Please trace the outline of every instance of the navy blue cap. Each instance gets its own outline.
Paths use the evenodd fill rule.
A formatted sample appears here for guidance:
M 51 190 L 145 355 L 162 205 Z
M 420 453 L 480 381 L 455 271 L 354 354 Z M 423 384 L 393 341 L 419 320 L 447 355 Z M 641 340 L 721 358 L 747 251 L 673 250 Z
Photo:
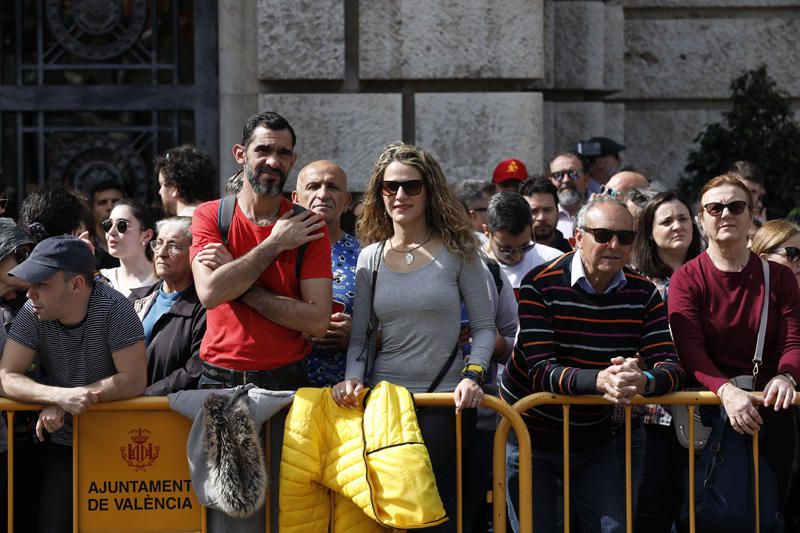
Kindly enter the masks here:
M 87 244 L 75 237 L 66 235 L 47 238 L 38 244 L 28 258 L 16 267 L 9 271 L 9 275 L 17 277 L 29 283 L 39 283 L 51 277 L 58 271 L 91 274 L 95 271 L 95 259 Z
M 576 151 L 582 156 L 591 158 L 605 156 L 611 154 L 616 154 L 626 149 L 625 145 L 620 144 L 609 138 L 605 137 L 593 137 L 585 141 L 581 141 L 576 144 Z

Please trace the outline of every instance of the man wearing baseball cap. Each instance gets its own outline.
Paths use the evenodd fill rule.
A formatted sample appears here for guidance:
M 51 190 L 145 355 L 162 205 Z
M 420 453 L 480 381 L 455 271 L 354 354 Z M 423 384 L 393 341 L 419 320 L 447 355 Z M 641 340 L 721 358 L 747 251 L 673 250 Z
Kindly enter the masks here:
M 589 181 L 588 188 L 589 193 L 600 193 L 602 188 L 621 166 L 622 160 L 619 154 L 626 148 L 625 145 L 620 144 L 609 138 L 605 137 L 593 137 L 585 141 L 578 142 L 575 150 L 589 162 L 588 169 L 591 177 Z
M 46 238 L 38 244 L 29 257 L 7 273 L 28 285 L 28 300 L 14 319 L 0 363 L 0 380 L 5 396 L 17 401 L 48 405 L 40 413 L 35 428 L 40 441 L 49 433 L 43 468 L 43 475 L 37 531 L 72 531 L 72 428 L 70 415 L 80 414 L 95 402 L 127 399 L 142 394 L 146 385 L 146 367 L 143 328 L 130 302 L 120 293 L 105 284 L 94 283 L 95 257 L 81 240 L 68 236 Z M 44 384 L 33 381 L 25 372 L 38 355 Z
M 499 192 L 518 192 L 521 183 L 528 178 L 527 169 L 521 160 L 511 158 L 503 161 L 498 164 L 494 170 L 493 174 L 492 181 L 497 187 Z

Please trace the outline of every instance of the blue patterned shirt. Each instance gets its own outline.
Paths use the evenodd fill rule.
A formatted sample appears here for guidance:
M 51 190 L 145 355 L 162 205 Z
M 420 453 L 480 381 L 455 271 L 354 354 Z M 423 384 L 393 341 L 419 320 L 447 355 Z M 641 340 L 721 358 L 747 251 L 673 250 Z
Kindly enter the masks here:
M 355 277 L 357 261 L 361 248 L 359 241 L 352 235 L 345 233 L 341 239 L 332 245 L 332 272 L 333 278 L 332 291 L 333 299 L 345 304 L 345 313 L 352 315 L 353 300 L 355 295 Z M 305 359 L 306 370 L 312 386 L 321 387 L 331 386 L 343 380 L 345 376 L 346 356 L 346 349 L 336 353 L 332 353 L 322 350 L 313 349 L 311 353 Z

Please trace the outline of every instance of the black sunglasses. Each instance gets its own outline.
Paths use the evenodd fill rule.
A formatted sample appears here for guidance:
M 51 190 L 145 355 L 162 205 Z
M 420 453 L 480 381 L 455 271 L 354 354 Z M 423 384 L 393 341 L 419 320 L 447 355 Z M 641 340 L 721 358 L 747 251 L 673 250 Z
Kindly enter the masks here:
M 116 219 L 116 226 L 118 233 L 124 234 L 130 226 L 130 222 L 125 219 Z M 115 223 L 112 219 L 105 219 L 101 224 L 101 226 L 106 233 L 110 232 L 113 227 L 114 227 Z
M 523 255 L 534 248 L 535 244 L 533 242 L 520 246 L 505 246 L 497 245 L 497 249 L 500 254 L 506 256 L 512 256 L 516 251 L 521 255 Z
M 402 187 L 406 195 L 411 196 L 415 196 L 420 194 L 424 184 L 423 180 L 409 180 L 407 181 L 383 181 L 382 186 L 382 191 L 383 195 L 388 196 L 396 195 L 401 187 Z
M 737 200 L 729 203 L 711 202 L 704 205 L 703 207 L 708 214 L 714 217 L 720 217 L 726 207 L 730 213 L 734 215 L 739 215 L 747 209 L 748 203 L 743 200 Z
M 602 228 L 593 228 L 583 227 L 582 230 L 591 234 L 596 242 L 602 244 L 609 243 L 616 234 L 619 244 L 628 246 L 632 244 L 636 236 L 636 232 L 632 230 L 613 230 Z
M 576 181 L 580 178 L 580 171 L 573 169 L 569 169 L 567 170 L 557 171 L 550 173 L 550 178 L 556 181 L 561 181 L 567 175 L 571 180 Z
M 788 246 L 786 247 L 777 248 L 765 251 L 764 253 L 773 254 L 778 254 L 782 251 L 788 260 L 792 262 L 797 262 L 800 258 L 800 248 L 796 247 Z

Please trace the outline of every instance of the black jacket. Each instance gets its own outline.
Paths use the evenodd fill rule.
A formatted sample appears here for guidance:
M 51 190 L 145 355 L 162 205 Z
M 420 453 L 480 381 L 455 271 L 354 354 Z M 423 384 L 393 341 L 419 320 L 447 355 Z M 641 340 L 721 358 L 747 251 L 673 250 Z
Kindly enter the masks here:
M 201 342 L 206 330 L 206 310 L 199 301 L 194 286 L 190 285 L 167 312 L 155 323 L 151 339 L 146 351 L 147 359 L 148 386 L 145 395 L 165 395 L 179 390 L 196 389 L 202 368 L 199 355 Z M 129 296 L 140 318 L 144 318 L 155 300 L 163 282 L 162 280 L 152 286 L 134 289 Z

